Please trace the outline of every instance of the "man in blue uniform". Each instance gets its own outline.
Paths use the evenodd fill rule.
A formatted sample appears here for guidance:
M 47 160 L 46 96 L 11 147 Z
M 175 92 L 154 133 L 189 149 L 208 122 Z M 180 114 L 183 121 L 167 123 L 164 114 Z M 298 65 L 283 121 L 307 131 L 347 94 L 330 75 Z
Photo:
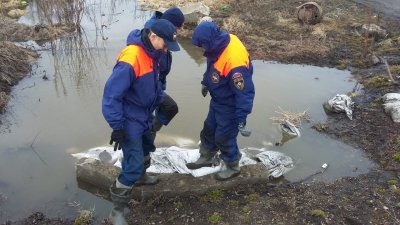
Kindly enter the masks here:
M 152 124 L 152 113 L 161 101 L 163 96 L 159 81 L 159 66 L 160 50 L 165 51 L 179 51 L 179 46 L 176 41 L 176 29 L 174 25 L 168 21 L 163 19 L 158 19 L 149 29 L 133 30 L 128 38 L 128 44 L 121 52 L 110 76 L 105 85 L 102 103 L 102 108 L 103 116 L 113 130 L 111 136 L 110 144 L 115 143 L 114 150 L 122 148 L 123 154 L 122 169 L 114 184 L 110 188 L 111 198 L 116 201 L 127 201 L 130 199 L 132 186 L 135 184 L 153 184 L 157 183 L 157 179 L 146 176 L 143 176 L 145 172 L 144 167 L 150 152 L 155 150 L 154 139 L 150 131 Z
M 170 51 L 166 51 L 168 52 L 163 52 L 160 58 L 160 81 L 164 96 L 163 100 L 160 104 L 156 109 L 154 113 L 154 117 L 153 122 L 152 131 L 154 135 L 160 130 L 163 125 L 168 125 L 178 112 L 178 107 L 176 102 L 166 93 L 166 78 L 170 71 L 172 62 L 172 55 Z M 165 19 L 171 22 L 177 29 L 177 31 L 182 28 L 184 21 L 184 16 L 181 10 L 176 7 L 172 7 L 164 12 L 164 13 L 157 11 L 154 14 L 145 24 L 145 28 L 150 28 L 155 21 L 159 19 Z
M 251 113 L 255 91 L 252 79 L 253 67 L 246 49 L 237 36 L 228 33 L 219 29 L 215 23 L 209 22 L 203 22 L 195 28 L 192 38 L 192 43 L 197 46 L 201 47 L 205 50 L 204 55 L 207 59 L 207 70 L 203 76 L 202 85 L 202 94 L 205 97 L 209 91 L 211 98 L 209 111 L 200 135 L 200 158 L 195 162 L 186 164 L 189 169 L 196 169 L 207 166 L 213 165 L 215 161 L 215 155 L 220 151 L 220 158 L 225 162 L 225 168 L 216 174 L 216 179 L 221 180 L 226 180 L 238 175 L 240 171 L 239 163 L 241 155 L 237 145 L 237 135 L 239 131 L 244 136 L 248 136 L 252 133 L 246 125 L 247 116 Z
M 150 129 L 154 139 L 157 131 L 159 131 L 163 125 L 168 125 L 171 120 L 178 112 L 178 107 L 176 103 L 169 95 L 165 93 L 166 87 L 166 77 L 169 73 L 171 68 L 172 60 L 172 54 L 170 50 L 164 51 L 163 49 L 159 50 L 159 61 L 158 59 L 159 67 L 159 84 L 161 88 L 161 95 L 162 97 L 160 102 L 153 112 L 152 119 L 152 125 Z M 172 7 L 163 13 L 156 11 L 152 17 L 145 24 L 145 29 L 150 29 L 155 22 L 160 19 L 168 20 L 170 22 L 178 29 L 182 27 L 184 22 L 184 16 L 180 9 L 175 7 Z M 135 185 L 151 185 L 157 183 L 158 180 L 156 176 L 151 176 L 146 173 L 147 168 L 149 168 L 151 164 L 151 159 L 150 154 L 144 156 L 144 166 L 142 175 Z M 135 36 L 136 30 L 133 30 L 128 36 L 127 41 L 128 46 L 132 41 Z M 149 152 L 153 152 L 155 148 Z

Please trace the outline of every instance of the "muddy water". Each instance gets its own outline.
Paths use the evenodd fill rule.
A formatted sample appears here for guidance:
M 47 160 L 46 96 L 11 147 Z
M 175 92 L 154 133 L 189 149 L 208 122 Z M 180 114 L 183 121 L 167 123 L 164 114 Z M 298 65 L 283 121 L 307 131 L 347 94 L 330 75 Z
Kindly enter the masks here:
M 83 41 L 74 38 L 64 39 L 57 43 L 59 51 L 54 55 L 48 50 L 49 44 L 42 45 L 41 56 L 31 75 L 22 81 L 14 88 L 11 101 L 6 114 L 2 116 L 0 143 L 0 190 L 7 198 L 4 203 L 0 202 L 0 223 L 9 219 L 13 220 L 27 215 L 34 211 L 41 211 L 50 216 L 75 216 L 78 209 L 94 209 L 98 218 L 107 217 L 111 208 L 110 203 L 78 187 L 75 177 L 74 159 L 69 154 L 84 151 L 92 147 L 108 145 L 110 131 L 101 114 L 102 89 L 131 28 L 142 27 L 150 12 L 136 10 L 135 3 L 128 1 L 118 1 L 111 7 L 109 1 L 102 1 L 91 6 L 97 16 L 95 21 L 85 18 L 83 25 L 86 35 Z M 368 171 L 374 165 L 364 157 L 361 151 L 331 139 L 311 129 L 311 123 L 302 122 L 302 136 L 287 142 L 282 146 L 275 146 L 281 139 L 280 128 L 269 118 L 279 116 L 280 109 L 293 112 L 307 111 L 314 123 L 325 120 L 326 116 L 321 106 L 322 102 L 339 93 L 346 93 L 352 90 L 355 85 L 349 72 L 334 69 L 297 65 L 287 65 L 270 62 L 254 61 L 254 81 L 256 88 L 256 96 L 253 112 L 248 119 L 248 124 L 253 130 L 252 136 L 248 138 L 238 137 L 240 148 L 250 147 L 265 148 L 286 153 L 296 161 L 296 169 L 286 175 L 287 180 L 296 181 L 321 169 L 321 164 L 326 163 L 330 165 L 327 171 L 315 179 L 329 181 L 342 176 L 355 176 Z M 179 40 L 183 50 L 175 54 L 172 70 L 168 80 L 168 92 L 179 105 L 179 113 L 171 124 L 160 131 L 156 141 L 158 146 L 180 145 L 190 148 L 196 148 L 202 124 L 208 109 L 209 97 L 203 98 L 200 93 L 200 82 L 205 66 L 201 51 L 190 44 L 190 40 Z M 21 20 L 27 23 L 37 23 L 35 16 L 29 15 Z M 103 30 L 95 30 L 94 21 L 99 28 L 101 24 L 108 26 Z
M 381 13 L 388 17 L 396 20 L 400 23 L 400 0 L 354 0 L 352 1 L 357 2 L 365 5 L 374 9 L 374 11 Z

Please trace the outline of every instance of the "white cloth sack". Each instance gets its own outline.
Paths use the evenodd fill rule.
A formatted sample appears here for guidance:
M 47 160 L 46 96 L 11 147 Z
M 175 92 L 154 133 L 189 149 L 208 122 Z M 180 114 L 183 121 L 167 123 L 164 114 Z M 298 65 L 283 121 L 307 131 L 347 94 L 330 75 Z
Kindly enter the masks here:
M 385 112 L 389 114 L 394 122 L 396 123 L 400 123 L 400 94 L 398 93 L 388 93 L 387 95 L 386 93 L 383 97 L 384 104 L 383 104 Z
M 290 135 L 291 136 L 298 137 L 296 136 L 300 137 L 301 135 L 301 134 L 298 128 L 293 124 L 289 121 L 288 120 L 284 120 L 280 125 L 281 128 L 283 132 L 284 132 Z
M 200 155 L 198 149 L 186 149 L 173 146 L 168 148 L 157 148 L 156 151 L 151 153 L 152 160 L 151 165 L 147 170 L 147 172 L 158 173 L 173 173 L 175 172 L 183 174 L 192 174 L 195 178 L 220 171 L 222 168 L 222 163 L 214 167 L 205 167 L 195 170 L 191 170 L 186 167 L 186 163 L 197 161 Z M 272 177 L 276 178 L 284 174 L 292 169 L 294 165 L 292 159 L 280 152 L 268 151 L 264 149 L 249 148 L 241 150 L 242 157 L 239 163 L 240 166 L 256 164 L 258 159 L 264 164 Z M 81 153 L 72 154 L 72 156 L 78 159 L 83 158 L 92 158 L 121 168 L 122 151 L 114 151 L 112 147 L 96 147 L 98 148 L 93 148 Z
M 342 94 L 337 94 L 336 96 L 329 100 L 328 99 L 328 104 L 331 108 L 333 112 L 338 112 L 336 113 L 345 112 L 347 116 L 351 121 L 352 119 L 352 109 L 354 104 L 349 96 Z

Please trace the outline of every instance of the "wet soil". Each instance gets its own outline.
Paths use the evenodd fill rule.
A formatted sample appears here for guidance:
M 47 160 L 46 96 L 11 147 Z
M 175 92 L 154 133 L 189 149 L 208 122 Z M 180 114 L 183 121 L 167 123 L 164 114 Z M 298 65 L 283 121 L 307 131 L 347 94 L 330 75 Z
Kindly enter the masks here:
M 351 95 L 355 105 L 351 122 L 344 114 L 330 114 L 326 123 L 314 125 L 317 130 L 351 145 L 364 150 L 369 157 L 378 164 L 378 168 L 365 175 L 354 178 L 343 178 L 329 184 L 316 182 L 290 184 L 280 181 L 242 186 L 227 190 L 212 190 L 201 196 L 179 196 L 175 198 L 157 197 L 147 201 L 131 201 L 129 206 L 132 212 L 127 215 L 128 224 L 400 224 L 400 156 L 396 157 L 400 148 L 400 124 L 395 124 L 383 110 L 381 97 L 388 92 L 399 92 L 399 87 L 389 82 L 381 83 L 370 83 L 371 79 L 377 76 L 388 79 L 386 68 L 379 62 L 373 62 L 373 55 L 386 58 L 393 69 L 400 65 L 400 46 L 399 23 L 376 14 L 373 9 L 345 0 L 318 1 L 325 11 L 323 22 L 313 26 L 300 24 L 294 15 L 295 7 L 302 3 L 292 0 L 248 0 L 225 1 L 206 1 L 212 10 L 211 16 L 225 29 L 238 35 L 248 48 L 253 59 L 273 60 L 290 63 L 300 63 L 350 69 L 360 85 Z M 7 224 L 72 224 L 74 221 L 50 220 L 40 213 L 35 213 L 25 219 Z M 363 36 L 360 30 L 361 25 L 375 23 L 387 30 L 387 35 L 382 38 Z M 161 6 L 170 7 L 172 1 L 158 1 Z M 399 70 L 392 70 L 395 79 L 399 74 Z M 184 34 L 190 35 L 190 25 Z M 106 220 L 101 224 L 112 224 Z M 179 4 L 184 1 L 173 1 Z

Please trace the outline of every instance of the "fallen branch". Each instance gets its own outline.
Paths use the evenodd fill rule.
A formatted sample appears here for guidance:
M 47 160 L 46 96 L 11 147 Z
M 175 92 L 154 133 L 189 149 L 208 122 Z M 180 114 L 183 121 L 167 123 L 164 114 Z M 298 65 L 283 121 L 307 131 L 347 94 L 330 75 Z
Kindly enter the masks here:
M 384 56 L 383 60 L 385 64 L 387 71 L 391 81 L 395 84 L 399 84 L 400 83 L 395 80 L 394 79 L 391 73 L 389 65 L 385 57 Z
M 31 144 L 30 143 L 30 147 L 32 150 L 42 162 L 46 165 L 47 165 L 46 161 L 44 160 L 34 148 L 33 146 L 37 138 L 40 133 L 39 131 L 34 138 Z

